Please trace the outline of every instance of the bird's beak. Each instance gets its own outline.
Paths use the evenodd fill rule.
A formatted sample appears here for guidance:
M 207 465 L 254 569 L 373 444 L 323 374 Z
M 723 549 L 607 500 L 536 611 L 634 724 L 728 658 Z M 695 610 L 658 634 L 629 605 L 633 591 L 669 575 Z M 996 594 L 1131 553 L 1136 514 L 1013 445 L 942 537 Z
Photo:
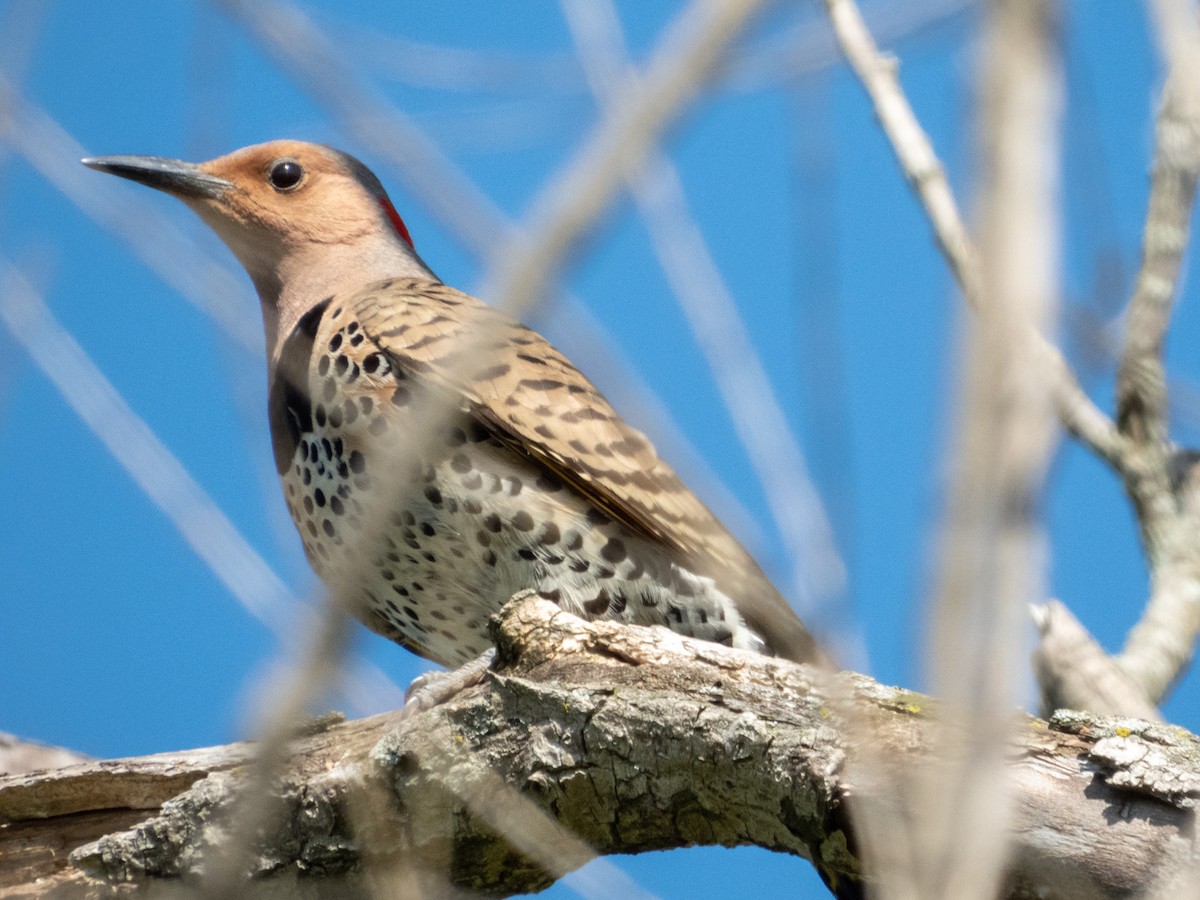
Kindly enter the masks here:
M 181 198 L 215 199 L 234 186 L 231 182 L 205 172 L 195 164 L 175 159 L 147 156 L 118 155 L 81 159 L 82 164 L 96 170 L 109 173 L 141 183 Z

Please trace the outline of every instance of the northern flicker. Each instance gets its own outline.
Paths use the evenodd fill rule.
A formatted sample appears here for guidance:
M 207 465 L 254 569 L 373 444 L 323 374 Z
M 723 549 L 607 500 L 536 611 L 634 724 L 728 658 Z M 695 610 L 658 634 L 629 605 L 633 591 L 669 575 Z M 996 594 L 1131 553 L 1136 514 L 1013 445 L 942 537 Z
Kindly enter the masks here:
M 658 456 L 647 438 L 624 422 L 588 379 L 540 335 L 440 281 L 415 251 L 410 234 L 375 175 L 353 157 L 324 146 L 289 140 L 252 146 L 200 165 L 159 157 L 113 156 L 83 160 L 86 165 L 160 189 L 186 203 L 225 241 L 249 273 L 260 298 L 268 347 L 269 417 L 276 464 L 290 512 L 313 568 L 371 629 L 430 659 L 451 667 L 474 659 L 490 647 L 485 622 L 511 595 L 529 588 L 584 618 L 660 625 L 686 635 L 805 661 L 821 657 L 809 633 L 749 555 Z

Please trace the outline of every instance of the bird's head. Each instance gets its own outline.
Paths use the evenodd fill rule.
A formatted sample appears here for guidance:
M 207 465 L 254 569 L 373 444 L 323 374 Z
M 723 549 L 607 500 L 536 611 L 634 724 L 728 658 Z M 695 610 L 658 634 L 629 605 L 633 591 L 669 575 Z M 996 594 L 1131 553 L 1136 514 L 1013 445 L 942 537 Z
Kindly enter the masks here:
M 308 306 L 335 292 L 390 277 L 434 277 L 414 250 L 411 235 L 376 176 L 356 158 L 322 145 L 284 139 L 248 147 L 201 164 L 150 156 L 108 156 L 83 159 L 84 165 L 159 189 L 185 202 L 224 240 L 250 274 L 262 299 L 269 339 L 273 339 Z

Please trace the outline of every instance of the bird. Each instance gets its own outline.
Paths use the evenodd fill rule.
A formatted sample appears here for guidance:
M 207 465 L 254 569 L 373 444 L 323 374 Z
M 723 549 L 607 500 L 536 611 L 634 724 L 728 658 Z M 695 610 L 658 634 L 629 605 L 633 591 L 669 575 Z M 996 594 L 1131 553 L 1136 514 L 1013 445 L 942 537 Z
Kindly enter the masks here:
M 481 301 L 443 283 L 417 253 L 411 234 L 378 178 L 355 157 L 325 145 L 278 139 L 197 164 L 163 157 L 123 155 L 85 158 L 82 164 L 160 190 L 184 202 L 221 238 L 245 268 L 259 296 L 266 338 L 269 422 L 275 462 L 288 509 L 314 571 L 368 628 L 423 657 L 454 669 L 488 654 L 487 621 L 514 595 L 528 590 L 585 619 L 662 626 L 686 636 L 808 663 L 823 661 L 823 651 L 750 555 L 659 455 L 649 439 L 622 419 L 591 381 L 540 334 Z

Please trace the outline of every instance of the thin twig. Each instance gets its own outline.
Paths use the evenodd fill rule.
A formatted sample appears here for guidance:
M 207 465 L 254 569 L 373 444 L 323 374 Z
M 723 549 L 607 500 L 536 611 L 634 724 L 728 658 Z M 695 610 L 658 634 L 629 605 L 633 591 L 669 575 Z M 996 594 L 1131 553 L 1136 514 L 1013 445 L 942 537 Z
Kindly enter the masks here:
M 977 308 L 980 300 L 980 278 L 975 248 L 964 225 L 942 165 L 899 84 L 896 60 L 880 52 L 854 0 L 824 0 L 840 45 L 867 92 L 903 172 L 917 194 L 929 219 L 938 245 L 967 301 Z M 1110 419 L 1086 396 L 1060 352 L 1039 334 L 1032 339 L 1043 345 L 1038 352 L 1039 362 L 1052 380 L 1059 417 L 1065 428 L 1106 459 L 1114 460 L 1121 442 Z
M 1117 377 L 1118 424 L 1136 443 L 1164 448 L 1169 441 L 1167 414 L 1166 380 L 1162 355 L 1175 301 L 1183 255 L 1190 241 L 1190 225 L 1200 167 L 1200 39 L 1193 4 L 1184 0 L 1154 0 L 1153 7 L 1160 42 L 1169 70 L 1157 119 L 1149 203 L 1143 233 L 1142 259 L 1133 295 L 1127 308 L 1125 342 Z M 1157 488 L 1168 490 L 1165 480 Z

